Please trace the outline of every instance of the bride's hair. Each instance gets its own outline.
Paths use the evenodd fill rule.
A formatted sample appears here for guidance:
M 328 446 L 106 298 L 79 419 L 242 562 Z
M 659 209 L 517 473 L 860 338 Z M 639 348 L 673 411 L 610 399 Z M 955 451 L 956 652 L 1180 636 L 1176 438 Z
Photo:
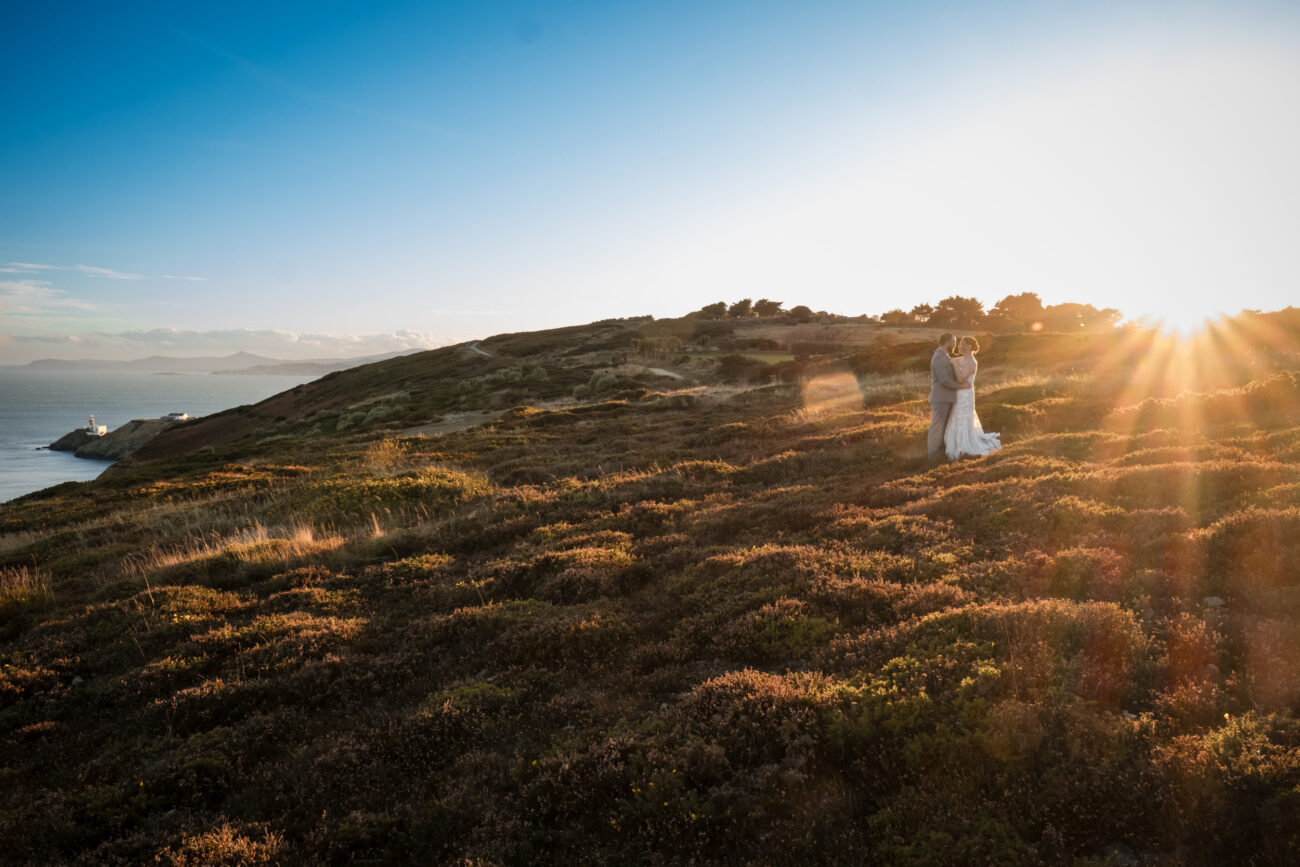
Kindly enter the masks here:
M 978 353 L 980 347 L 977 340 L 972 336 L 966 336 L 961 339 L 961 342 L 970 345 L 972 354 Z

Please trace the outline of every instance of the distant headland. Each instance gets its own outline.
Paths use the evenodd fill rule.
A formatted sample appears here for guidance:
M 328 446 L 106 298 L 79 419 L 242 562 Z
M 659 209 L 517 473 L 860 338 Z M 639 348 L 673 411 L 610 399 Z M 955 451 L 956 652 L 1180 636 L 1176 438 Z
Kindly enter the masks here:
M 318 376 L 360 365 L 389 359 L 421 350 L 404 350 L 382 354 L 359 357 L 324 359 L 290 360 L 278 359 L 241 351 L 227 356 L 204 356 L 186 357 L 157 355 L 131 360 L 75 359 L 40 359 L 21 366 L 26 369 L 49 371 L 100 371 L 154 374 L 228 374 L 251 375 L 303 375 Z

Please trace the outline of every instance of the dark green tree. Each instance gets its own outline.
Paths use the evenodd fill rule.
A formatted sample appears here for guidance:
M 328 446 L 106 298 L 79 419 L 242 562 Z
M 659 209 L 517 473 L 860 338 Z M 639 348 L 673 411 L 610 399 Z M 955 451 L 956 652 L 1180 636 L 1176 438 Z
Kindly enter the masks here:
M 983 303 L 976 299 L 960 296 L 951 296 L 940 301 L 935 307 L 928 324 L 949 328 L 975 328 L 982 324 L 984 319 Z
M 781 302 L 763 298 L 753 303 L 753 314 L 759 317 L 772 317 L 780 314 L 782 306 Z
M 1043 322 L 1046 329 L 1051 331 L 1074 332 L 1084 330 L 1099 331 L 1115 328 L 1123 314 L 1113 308 L 1098 309 L 1092 305 L 1069 302 L 1046 307 L 1043 313 Z
M 1014 295 L 1006 296 L 988 312 L 986 322 L 989 327 L 999 330 L 1025 330 L 1042 321 L 1044 307 L 1038 295 L 1032 292 L 1024 292 Z
M 753 314 L 752 303 L 751 299 L 746 298 L 733 303 L 727 310 L 727 317 L 737 319 L 748 318 Z

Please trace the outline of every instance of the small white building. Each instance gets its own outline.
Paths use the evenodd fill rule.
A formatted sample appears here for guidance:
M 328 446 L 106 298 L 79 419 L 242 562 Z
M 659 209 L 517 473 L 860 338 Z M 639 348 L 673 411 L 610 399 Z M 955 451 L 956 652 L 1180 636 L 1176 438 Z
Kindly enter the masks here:
M 89 423 L 86 429 L 86 432 L 94 436 L 105 436 L 108 431 L 106 425 L 97 425 L 92 414 L 89 418 Z
M 184 420 L 188 420 L 190 417 L 187 412 L 173 412 L 163 416 L 164 419 L 176 421 Z

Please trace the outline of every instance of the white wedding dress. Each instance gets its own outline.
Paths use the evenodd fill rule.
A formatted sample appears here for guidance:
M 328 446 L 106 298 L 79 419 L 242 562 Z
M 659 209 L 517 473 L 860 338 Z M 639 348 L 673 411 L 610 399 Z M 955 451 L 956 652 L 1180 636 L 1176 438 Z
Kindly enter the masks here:
M 974 389 L 958 389 L 956 399 L 945 427 L 944 442 L 946 454 L 949 460 L 986 455 L 1001 448 L 1000 433 L 986 433 L 975 410 Z M 979 365 L 973 356 L 963 356 L 953 361 L 958 380 L 969 380 L 972 384 Z

